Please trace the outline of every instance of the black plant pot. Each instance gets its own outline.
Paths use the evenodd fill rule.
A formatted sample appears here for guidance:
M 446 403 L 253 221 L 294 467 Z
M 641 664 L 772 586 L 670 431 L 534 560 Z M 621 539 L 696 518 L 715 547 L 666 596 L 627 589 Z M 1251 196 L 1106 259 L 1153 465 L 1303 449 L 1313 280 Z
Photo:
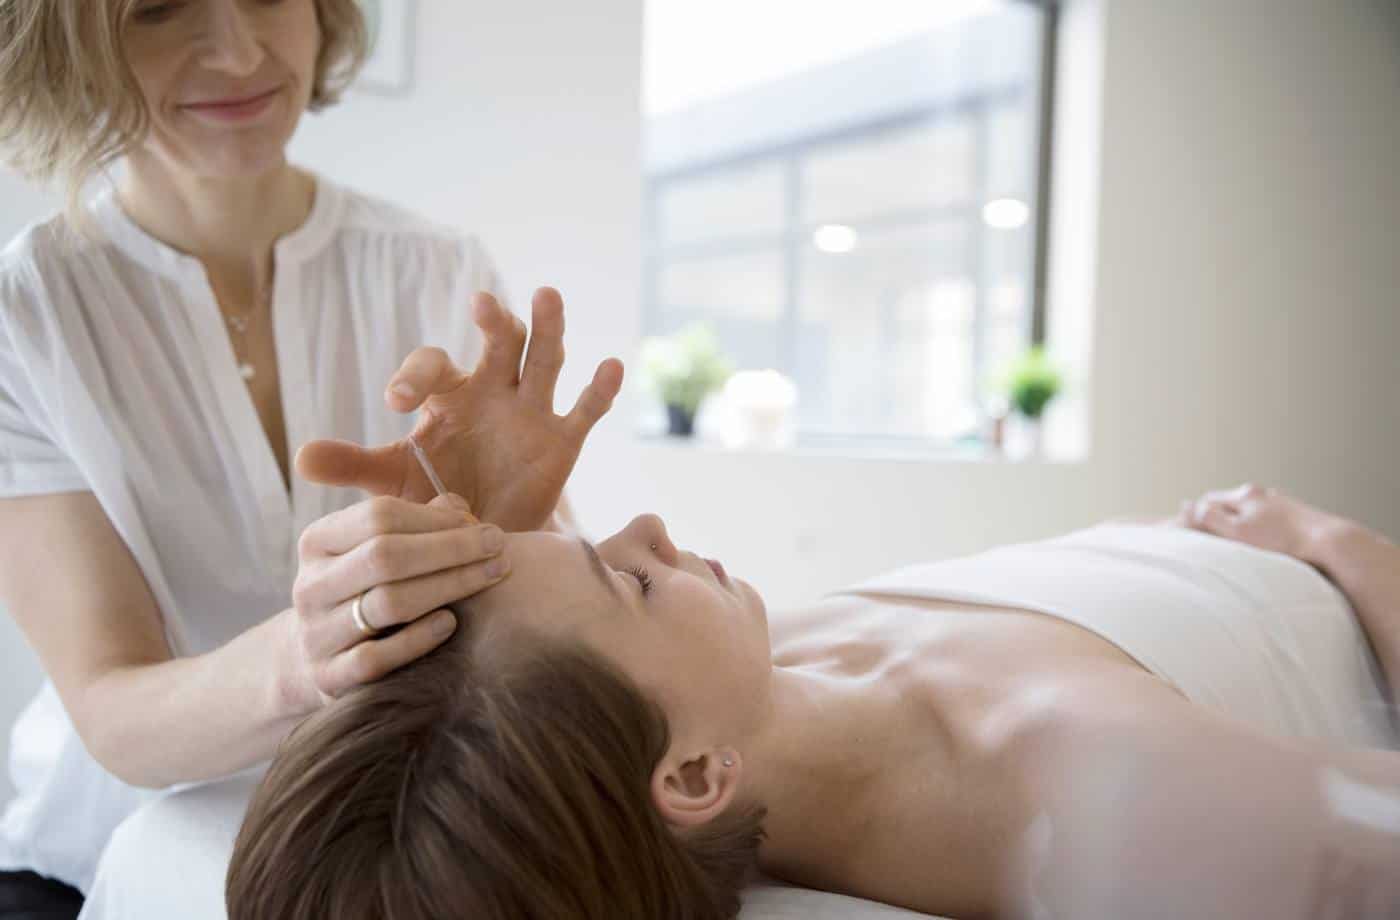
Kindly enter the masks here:
M 666 406 L 668 421 L 668 433 L 674 436 L 689 437 L 694 435 L 694 414 L 688 412 L 681 406 L 670 404 Z

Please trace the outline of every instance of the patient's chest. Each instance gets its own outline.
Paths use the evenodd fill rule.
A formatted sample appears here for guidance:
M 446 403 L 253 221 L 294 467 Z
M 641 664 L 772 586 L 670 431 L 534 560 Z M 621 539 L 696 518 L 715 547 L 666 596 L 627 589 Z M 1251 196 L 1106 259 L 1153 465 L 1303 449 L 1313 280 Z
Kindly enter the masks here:
M 1121 665 L 1143 670 L 1130 656 L 1096 634 L 1066 621 L 1029 611 L 1010 608 L 881 596 L 836 595 L 797 609 L 770 613 L 770 634 L 775 665 L 824 665 L 850 673 L 868 673 L 875 676 L 897 669 L 967 669 L 1002 678 L 993 684 L 1020 684 L 1025 677 L 1073 672 L 1096 663 Z

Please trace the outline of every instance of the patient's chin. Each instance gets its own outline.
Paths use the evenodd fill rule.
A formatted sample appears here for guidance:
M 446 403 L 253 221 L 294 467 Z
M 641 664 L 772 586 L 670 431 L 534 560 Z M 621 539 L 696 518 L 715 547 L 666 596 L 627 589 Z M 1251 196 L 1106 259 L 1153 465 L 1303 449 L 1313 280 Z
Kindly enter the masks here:
M 767 622 L 767 608 L 765 600 L 757 589 L 746 580 L 736 577 L 735 581 L 740 585 L 742 590 L 747 594 L 749 601 L 748 607 L 755 616 Z

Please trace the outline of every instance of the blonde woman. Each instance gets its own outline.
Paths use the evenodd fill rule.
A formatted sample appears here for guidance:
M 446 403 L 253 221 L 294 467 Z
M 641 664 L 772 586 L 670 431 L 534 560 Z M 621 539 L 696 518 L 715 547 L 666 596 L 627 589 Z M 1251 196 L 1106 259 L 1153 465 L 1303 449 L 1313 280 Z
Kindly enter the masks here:
M 521 353 L 525 327 L 491 296 L 466 307 L 472 291 L 500 288 L 479 240 L 450 232 L 290 165 L 284 151 L 304 111 L 332 104 L 363 56 L 364 24 L 354 0 L 0 0 L 0 128 L 10 164 L 38 180 L 57 180 L 69 191 L 67 212 L 26 229 L 0 256 L 0 598 L 41 659 L 48 681 L 13 729 L 11 772 L 19 791 L 0 821 L 0 917 L 73 917 L 111 830 L 157 788 L 224 775 L 268 758 L 291 725 L 327 701 L 418 658 L 443 642 L 457 624 L 445 604 L 505 578 L 502 530 L 480 522 L 460 495 L 436 499 L 403 441 L 420 407 L 419 436 L 440 452 L 447 434 L 428 397 L 446 360 L 480 350 Z M 607 366 L 568 418 L 555 417 L 542 390 L 521 386 L 518 402 L 494 414 L 506 455 L 475 470 L 482 492 L 508 498 L 481 518 L 518 527 L 557 526 L 561 490 L 589 428 L 606 411 L 620 384 L 620 368 Z M 371 460 L 383 494 L 375 498 L 291 475 L 291 447 L 318 437 L 388 444 Z M 563 304 L 547 290 L 536 297 L 528 365 L 558 366 Z M 122 169 L 88 204 L 79 192 L 120 160 Z M 359 455 L 337 455 L 332 446 L 316 457 L 331 472 Z M 529 481 L 503 483 L 516 468 L 533 470 Z

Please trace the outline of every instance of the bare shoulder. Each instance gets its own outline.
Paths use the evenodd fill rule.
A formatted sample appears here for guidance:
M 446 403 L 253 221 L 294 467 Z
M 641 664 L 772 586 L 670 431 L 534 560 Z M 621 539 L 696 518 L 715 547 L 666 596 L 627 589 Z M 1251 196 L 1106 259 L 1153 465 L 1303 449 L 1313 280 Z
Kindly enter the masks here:
M 1145 681 L 1115 680 L 1109 684 L 1068 689 L 1045 716 L 1034 755 L 1028 748 L 1021 765 L 1031 790 L 1025 831 L 1014 841 L 1004 889 L 1007 912 L 1016 916 L 1028 902 L 1055 915 L 1131 916 L 1146 902 L 1161 916 L 1270 917 L 1294 919 L 1332 914 L 1321 908 L 1373 898 L 1392 907 L 1400 904 L 1400 882 L 1391 868 L 1400 857 L 1400 838 L 1339 822 L 1330 786 L 1363 787 L 1366 796 L 1400 802 L 1400 753 L 1332 750 L 1308 740 L 1271 735 Z
M 1145 670 L 1129 668 L 1100 668 L 1034 684 L 1007 705 L 1004 730 L 1010 734 L 1005 746 L 1032 801 L 1039 801 L 1061 784 L 1067 772 L 1078 769 L 1083 758 L 1116 750 L 1140 750 L 1152 747 L 1163 737 L 1189 737 L 1204 723 L 1222 731 L 1222 719 L 1186 699 L 1180 692 Z

